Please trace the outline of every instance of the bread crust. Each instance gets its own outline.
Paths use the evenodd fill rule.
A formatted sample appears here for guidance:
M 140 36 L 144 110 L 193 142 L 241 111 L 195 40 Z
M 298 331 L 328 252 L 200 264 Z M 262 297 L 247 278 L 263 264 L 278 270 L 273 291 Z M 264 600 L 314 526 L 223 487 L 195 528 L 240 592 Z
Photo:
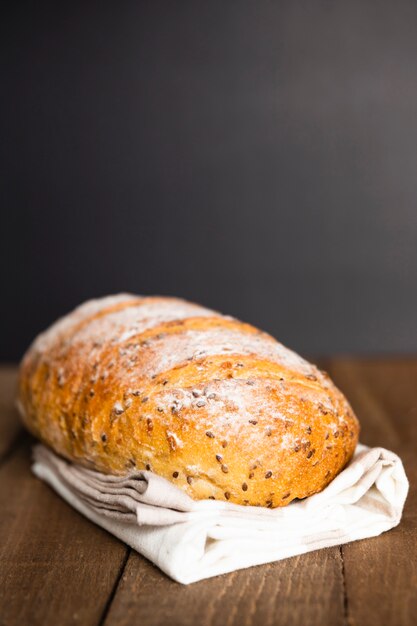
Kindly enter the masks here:
M 124 474 L 137 470 L 153 471 L 169 480 L 197 500 L 208 498 L 255 506 L 278 507 L 320 491 L 340 472 L 352 456 L 358 440 L 359 424 L 347 400 L 324 373 L 253 326 L 177 298 L 145 297 L 121 294 L 86 303 L 56 323 L 34 341 L 21 362 L 19 400 L 24 423 L 36 437 L 66 459 L 105 473 Z

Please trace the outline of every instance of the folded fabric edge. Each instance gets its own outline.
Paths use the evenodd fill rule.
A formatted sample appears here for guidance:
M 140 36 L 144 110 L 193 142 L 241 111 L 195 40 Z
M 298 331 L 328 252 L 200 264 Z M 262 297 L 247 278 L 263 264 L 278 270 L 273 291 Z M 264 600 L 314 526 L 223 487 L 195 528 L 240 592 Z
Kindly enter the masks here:
M 218 549 L 215 561 L 213 552 L 209 555 L 205 553 L 208 534 L 205 523 L 175 524 L 171 536 L 175 531 L 175 527 L 181 526 L 180 541 L 174 542 L 165 541 L 163 533 L 167 530 L 163 527 L 140 527 L 140 535 L 142 539 L 138 542 L 138 526 L 136 522 L 107 519 L 83 502 L 63 484 L 62 479 L 44 462 L 35 460 L 33 467 L 34 474 L 46 482 L 73 507 L 92 521 L 120 539 L 142 554 L 173 579 L 182 584 L 188 584 L 207 578 L 244 568 L 280 560 L 326 547 L 339 545 L 363 538 L 376 536 L 398 524 L 401 518 L 402 505 L 393 515 L 373 524 L 372 531 L 368 526 L 366 530 L 359 528 L 343 534 L 329 531 L 321 536 L 315 535 L 310 539 L 306 535 L 300 545 L 292 544 L 287 551 L 280 549 L 279 554 L 270 546 L 258 545 L 256 555 L 250 550 L 233 550 L 228 553 L 226 543 Z M 400 459 L 394 455 L 400 464 L 397 468 L 397 473 L 406 484 L 402 484 L 402 495 L 405 499 L 408 483 Z M 184 550 L 184 529 L 189 526 L 194 538 Z M 159 542 L 153 540 L 149 542 L 149 537 L 153 532 L 159 538 Z
M 241 555 L 217 559 L 205 567 L 197 556 L 196 552 L 204 553 L 204 544 L 208 537 L 201 532 L 197 542 L 201 547 L 196 549 L 196 543 L 192 540 L 194 556 L 187 568 L 182 549 L 179 547 L 179 558 L 164 559 L 164 554 L 160 554 L 159 558 L 155 558 L 155 554 L 141 545 L 139 550 L 136 542 L 132 541 L 131 532 L 138 529 L 135 523 L 123 522 L 115 524 L 113 520 L 109 520 L 96 513 L 73 496 L 48 468 L 39 463 L 35 463 L 32 468 L 33 473 L 52 487 L 66 502 L 91 521 L 106 530 L 131 547 L 139 552 L 151 562 L 155 564 L 167 575 L 178 583 L 186 585 L 205 579 L 229 573 L 238 570 L 282 560 L 317 550 L 343 545 L 350 542 L 377 536 L 399 524 L 401 518 L 394 520 L 383 520 L 370 532 L 369 527 L 366 533 L 361 530 L 350 534 L 324 533 L 322 537 L 311 540 L 297 546 L 291 545 L 287 551 L 276 555 L 273 549 L 259 550 L 257 555 L 251 554 L 249 558 Z M 200 567 L 190 567 L 192 561 L 196 566 L 199 562 Z M 164 528 L 158 528 L 158 532 L 164 532 Z M 194 529 L 194 536 L 199 529 Z

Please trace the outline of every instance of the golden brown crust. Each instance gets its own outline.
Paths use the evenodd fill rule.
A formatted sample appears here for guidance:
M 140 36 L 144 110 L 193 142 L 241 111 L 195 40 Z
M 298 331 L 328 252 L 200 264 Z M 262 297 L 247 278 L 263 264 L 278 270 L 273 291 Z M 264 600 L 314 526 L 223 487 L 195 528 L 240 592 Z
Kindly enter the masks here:
M 352 455 L 358 439 L 359 425 L 346 399 L 325 374 L 266 334 L 247 324 L 175 298 L 143 297 L 122 294 L 87 303 L 64 318 L 35 340 L 22 361 L 20 379 L 20 402 L 24 422 L 33 434 L 65 458 L 106 473 L 125 474 L 135 469 L 148 469 L 170 480 L 195 499 L 213 498 L 243 504 L 277 507 L 320 491 L 341 471 Z

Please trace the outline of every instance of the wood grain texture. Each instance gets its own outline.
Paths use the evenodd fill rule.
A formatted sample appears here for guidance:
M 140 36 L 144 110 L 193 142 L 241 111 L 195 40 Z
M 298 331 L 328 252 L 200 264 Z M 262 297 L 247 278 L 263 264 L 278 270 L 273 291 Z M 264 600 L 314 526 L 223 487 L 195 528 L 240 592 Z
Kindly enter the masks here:
M 44 484 L 30 473 L 30 444 L 28 436 L 0 469 L 0 622 L 2 626 L 28 625 L 51 626 L 72 624 L 93 625 L 98 623 L 124 564 L 126 547 L 106 532 L 90 523 L 72 509 Z
M 0 463 L 9 451 L 13 443 L 17 440 L 18 433 L 22 431 L 22 426 L 15 404 L 17 385 L 17 372 L 16 367 L 4 365 L 0 367 Z
M 264 626 L 331 624 L 335 626 L 343 626 L 343 580 L 339 548 L 332 548 L 262 566 L 239 571 L 199 582 L 188 586 L 182 586 L 163 575 L 150 563 L 135 553 L 131 553 L 117 593 L 105 622 L 105 626 L 127 626 L 131 624 L 139 624 L 149 626 L 193 626 L 197 624 L 204 626 L 250 626 L 257 624 Z
M 347 605 L 346 617 L 349 626 L 375 625 L 410 626 L 417 623 L 417 464 L 416 460 L 417 440 L 417 361 L 409 359 L 370 360 L 358 361 L 346 359 L 332 362 L 329 367 L 330 374 L 348 396 L 363 425 L 361 439 L 363 443 L 386 447 L 398 453 L 402 458 L 410 483 L 410 490 L 401 525 L 375 539 L 369 539 L 345 545 L 341 549 L 344 565 Z

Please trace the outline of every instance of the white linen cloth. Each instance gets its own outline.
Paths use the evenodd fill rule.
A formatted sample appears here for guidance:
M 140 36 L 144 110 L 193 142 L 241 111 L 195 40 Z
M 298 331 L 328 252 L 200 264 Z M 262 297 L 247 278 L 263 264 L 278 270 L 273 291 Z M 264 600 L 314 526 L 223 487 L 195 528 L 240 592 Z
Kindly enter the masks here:
M 174 580 L 186 584 L 242 568 L 274 561 L 315 550 L 377 535 L 399 524 L 408 489 L 408 482 L 400 457 L 384 448 L 369 448 L 359 444 L 352 461 L 322 492 L 280 508 L 272 509 L 237 505 L 227 502 L 209 500 L 195 501 L 172 483 L 148 471 L 138 471 L 125 477 L 105 475 L 67 462 L 42 445 L 36 445 L 33 452 L 34 462 L 32 468 L 35 475 L 45 481 L 62 497 L 79 512 L 123 541 L 150 560 Z

